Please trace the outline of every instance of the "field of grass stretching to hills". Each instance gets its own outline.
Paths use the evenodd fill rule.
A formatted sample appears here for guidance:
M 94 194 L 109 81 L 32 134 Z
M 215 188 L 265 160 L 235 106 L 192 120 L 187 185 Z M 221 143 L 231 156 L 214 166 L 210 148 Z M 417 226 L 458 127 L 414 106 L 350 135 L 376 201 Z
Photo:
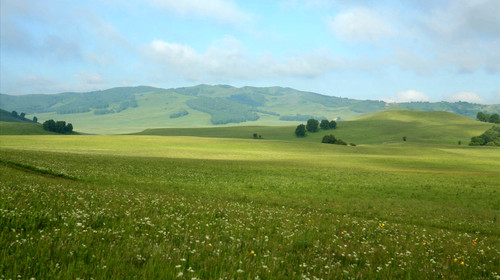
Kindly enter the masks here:
M 198 128 L 173 128 L 149 129 L 135 134 L 136 135 L 181 136 L 232 138 L 250 139 L 254 133 L 260 134 L 264 140 L 278 140 L 312 142 L 321 142 L 322 137 L 327 134 L 333 134 L 349 143 L 364 144 L 398 143 L 402 141 L 402 137 L 406 136 L 409 143 L 457 144 L 459 140 L 464 144 L 468 143 L 471 137 L 479 135 L 492 126 L 492 124 L 477 121 L 470 118 L 446 112 L 402 111 L 387 111 L 352 120 L 338 122 L 336 130 L 321 130 L 316 133 L 309 133 L 305 138 L 297 138 L 294 133 L 295 126 L 245 126 Z
M 262 132 L 264 140 L 240 139 L 255 128 L 240 128 L 241 138 L 234 135 L 236 128 L 221 136 L 233 138 L 202 137 L 215 132 L 207 130 L 195 136 L 120 135 L 111 136 L 68 135 L 0 135 L 0 279 L 133 279 L 451 279 L 499 279 L 500 257 L 500 149 L 493 147 L 458 146 L 456 141 L 484 131 L 481 123 L 437 113 L 430 120 L 420 116 L 421 122 L 416 122 L 413 113 L 394 112 L 342 123 L 334 133 L 349 142 L 348 133 L 361 144 L 355 147 L 321 144 L 311 135 L 303 139 L 271 140 L 272 130 Z M 394 122 L 394 130 L 406 129 L 408 141 L 403 143 L 398 132 L 390 132 L 391 117 L 407 123 Z M 394 137 L 394 141 L 382 139 L 378 130 Z M 418 131 L 432 128 L 432 137 Z M 438 116 L 442 121 L 431 122 Z M 448 129 L 441 126 L 448 121 Z

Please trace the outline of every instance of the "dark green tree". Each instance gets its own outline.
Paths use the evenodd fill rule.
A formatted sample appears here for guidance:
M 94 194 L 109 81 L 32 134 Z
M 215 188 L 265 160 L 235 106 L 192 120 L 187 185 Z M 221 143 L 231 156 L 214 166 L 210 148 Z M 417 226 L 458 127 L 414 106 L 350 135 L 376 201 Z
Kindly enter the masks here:
M 256 139 L 258 138 L 258 134 L 257 133 L 253 133 L 253 138 Z
M 335 144 L 340 145 L 348 145 L 346 142 L 341 139 L 337 139 L 337 142 L 336 140 Z
M 326 130 L 330 129 L 329 125 L 329 121 L 325 119 L 321 120 L 320 124 L 320 128 L 324 130 Z
M 52 119 L 45 121 L 42 125 L 44 130 L 55 132 L 56 123 L 55 122 L 53 119 Z
M 306 134 L 306 128 L 304 124 L 299 124 L 301 125 L 298 125 L 295 131 L 295 135 L 298 137 L 304 137 Z
M 478 120 L 483 122 L 487 122 L 486 115 L 484 112 L 480 111 L 481 112 L 478 112 L 476 117 L 477 119 Z
M 347 145 L 347 143 L 341 139 L 337 139 L 334 135 L 325 135 L 322 139 L 322 143 L 334 144 L 341 145 Z
M 478 136 L 472 137 L 470 142 L 469 145 L 474 146 L 481 146 L 485 145 L 492 146 L 500 146 L 500 126 L 493 126 L 493 127 L 484 132 L 482 135 Z
M 484 118 L 486 119 L 485 122 L 489 122 L 489 120 L 491 116 L 491 114 L 485 114 L 486 117 Z
M 315 119 L 310 119 L 307 121 L 306 128 L 308 132 L 317 132 L 318 130 L 319 125 L 319 121 Z
M 492 114 L 489 119 L 488 121 L 491 123 L 495 123 L 500 124 L 500 115 L 496 113 L 494 114 Z
M 35 115 L 33 118 L 33 122 L 36 123 L 38 122 L 38 119 Z
M 24 119 L 26 114 L 23 112 L 22 112 L 19 117 L 22 119 Z
M 471 138 L 471 142 L 468 144 L 471 146 L 480 146 L 485 144 L 484 139 L 479 136 L 476 136 Z
M 329 128 L 332 129 L 336 129 L 337 124 L 336 121 L 333 120 L 329 122 Z
M 55 132 L 62 133 L 64 133 L 66 128 L 66 122 L 64 121 L 56 121 L 55 126 Z
M 325 135 L 322 139 L 322 143 L 324 143 L 335 144 L 337 140 L 334 135 Z
M 73 131 L 73 127 L 71 123 L 68 123 L 65 128 L 65 132 L 68 133 L 72 133 Z
M 406 141 L 408 139 L 406 138 L 408 137 L 404 136 L 402 137 L 403 141 Z
M 18 118 L 19 117 L 17 112 L 16 111 L 12 111 L 11 114 L 12 117 Z

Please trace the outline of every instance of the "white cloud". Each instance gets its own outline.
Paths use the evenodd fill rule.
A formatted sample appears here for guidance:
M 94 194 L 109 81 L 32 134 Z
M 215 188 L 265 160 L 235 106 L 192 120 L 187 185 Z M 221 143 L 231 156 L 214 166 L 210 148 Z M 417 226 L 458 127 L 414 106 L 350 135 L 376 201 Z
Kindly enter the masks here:
M 320 76 L 338 67 L 342 63 L 328 55 L 323 51 L 312 53 L 301 54 L 278 60 L 269 53 L 264 53 L 256 58 L 252 57 L 243 44 L 231 36 L 225 36 L 224 38 L 217 40 L 204 52 L 199 52 L 187 45 L 166 42 L 161 40 L 155 40 L 143 48 L 145 56 L 163 70 L 165 69 L 187 79 L 202 81 L 210 78 L 220 80 L 269 78 L 280 77 L 315 77 Z
M 399 103 L 410 102 L 426 102 L 430 101 L 430 98 L 424 93 L 418 91 L 412 90 L 409 90 L 405 91 L 399 92 L 393 97 L 387 98 L 383 98 L 384 101 L 389 102 L 395 102 Z
M 497 51 L 500 47 L 500 17 L 498 13 L 500 9 L 500 1 L 496 0 L 458 0 L 446 2 L 442 5 L 430 9 L 417 21 L 418 27 L 424 36 L 432 42 L 431 46 L 432 50 L 427 50 L 436 54 L 436 62 L 438 67 L 444 66 L 461 73 L 469 73 L 482 69 L 492 73 L 498 73 L 500 70 L 500 53 Z
M 500 34 L 500 19 L 498 12 L 500 9 L 500 2 L 497 0 L 454 0 L 446 3 L 438 8 L 432 9 L 427 16 L 422 18 L 422 23 L 437 39 L 457 41 L 467 40 L 469 38 L 497 38 Z
M 479 95 L 473 92 L 458 92 L 448 97 L 447 100 L 451 102 L 456 102 L 460 101 L 464 102 L 475 103 L 484 104 L 485 102 Z
M 329 20 L 328 24 L 333 33 L 342 40 L 349 42 L 373 42 L 393 36 L 395 32 L 392 26 L 384 19 L 382 15 L 370 9 L 363 7 L 358 7 L 349 10 L 343 13 L 338 14 L 335 18 Z
M 248 13 L 242 10 L 233 2 L 229 0 L 213 0 L 209 1 L 193 0 L 148 0 L 154 5 L 168 12 L 173 12 L 183 16 L 195 16 L 201 18 L 213 19 L 223 23 L 233 24 L 237 24 L 239 25 L 251 21 L 252 16 Z

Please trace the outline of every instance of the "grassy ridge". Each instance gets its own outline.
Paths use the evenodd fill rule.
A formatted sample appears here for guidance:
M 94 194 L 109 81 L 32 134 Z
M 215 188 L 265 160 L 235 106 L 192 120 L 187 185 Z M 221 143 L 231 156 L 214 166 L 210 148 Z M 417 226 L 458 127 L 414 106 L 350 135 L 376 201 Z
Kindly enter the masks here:
M 494 278 L 500 266 L 499 254 L 500 236 L 498 188 L 500 177 L 500 155 L 495 148 L 421 145 L 368 145 L 353 147 L 298 142 L 186 137 L 129 136 L 0 136 L 0 154 L 3 160 L 78 179 L 70 181 L 0 165 L 0 256 L 0 273 L 5 278 L 89 278 L 108 278 L 187 279 L 242 278 L 283 279 L 360 277 L 372 279 L 402 278 L 423 279 L 459 278 L 463 279 Z
M 6 122 L 0 121 L 0 135 L 50 135 L 55 133 L 44 130 L 41 124 L 37 123 L 30 123 L 10 122 Z
M 468 143 L 471 137 L 478 135 L 492 126 L 469 118 L 446 112 L 398 111 L 388 111 L 352 120 L 339 122 L 336 130 L 319 131 L 318 133 L 310 133 L 304 138 L 297 138 L 294 134 L 295 126 L 268 127 L 260 126 L 249 126 L 202 128 L 180 128 L 158 129 L 149 129 L 136 134 L 141 135 L 176 136 L 190 136 L 250 139 L 254 132 L 262 135 L 264 139 L 296 141 L 319 142 L 325 134 L 333 134 L 346 141 L 358 144 L 376 144 L 402 142 L 402 137 L 407 136 L 408 142 L 417 143 L 452 144 L 457 144 L 459 140 L 464 144 Z

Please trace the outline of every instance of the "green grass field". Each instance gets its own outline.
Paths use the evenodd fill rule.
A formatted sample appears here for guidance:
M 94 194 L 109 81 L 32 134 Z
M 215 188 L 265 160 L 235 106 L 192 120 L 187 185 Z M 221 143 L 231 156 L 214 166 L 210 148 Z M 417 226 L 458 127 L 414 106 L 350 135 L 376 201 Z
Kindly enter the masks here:
M 68 135 L 0 136 L 0 279 L 108 279 L 354 279 L 496 279 L 500 268 L 500 152 L 499 148 L 458 146 L 454 134 L 448 141 L 443 133 L 433 137 L 439 142 L 454 142 L 449 145 L 416 143 L 417 139 L 432 139 L 408 132 L 409 142 L 389 141 L 374 136 L 365 143 L 389 142 L 387 145 L 367 144 L 352 147 L 297 141 L 145 135 L 97 136 Z M 337 129 L 341 138 L 350 139 L 340 133 L 349 125 Z M 273 130 L 261 133 L 267 139 Z M 361 143 L 362 135 L 352 136 Z M 428 120 L 422 126 L 433 126 Z M 481 129 L 472 125 L 470 130 Z
M 188 136 L 234 138 L 251 139 L 254 133 L 262 135 L 263 139 L 310 142 L 319 143 L 324 135 L 332 134 L 348 143 L 365 144 L 402 143 L 402 137 L 407 135 L 407 143 L 457 144 L 459 140 L 465 145 L 469 143 L 471 137 L 480 135 L 493 125 L 491 124 L 477 121 L 470 118 L 446 112 L 398 111 L 388 111 L 352 120 L 339 122 L 336 130 L 321 130 L 316 133 L 309 133 L 305 138 L 297 138 L 294 134 L 295 126 L 245 126 L 198 128 L 173 128 L 149 129 L 135 134 L 136 135 L 181 136 Z

